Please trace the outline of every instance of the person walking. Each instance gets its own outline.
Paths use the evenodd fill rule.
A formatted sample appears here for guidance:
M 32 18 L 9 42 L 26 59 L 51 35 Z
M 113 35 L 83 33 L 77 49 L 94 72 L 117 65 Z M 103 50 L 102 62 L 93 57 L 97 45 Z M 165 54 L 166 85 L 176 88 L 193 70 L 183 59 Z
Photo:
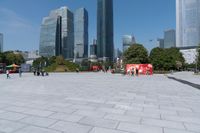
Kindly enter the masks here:
M 9 70 L 6 70 L 7 79 L 10 78 L 9 74 L 10 74 Z
M 22 72 L 20 67 L 19 69 L 19 77 L 23 76 L 22 75 Z

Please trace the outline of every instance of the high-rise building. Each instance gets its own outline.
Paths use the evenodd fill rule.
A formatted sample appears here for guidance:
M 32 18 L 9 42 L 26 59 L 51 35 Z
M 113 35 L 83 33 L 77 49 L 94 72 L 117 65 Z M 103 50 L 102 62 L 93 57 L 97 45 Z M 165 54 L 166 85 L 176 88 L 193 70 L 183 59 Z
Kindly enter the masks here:
M 4 34 L 0 33 L 0 52 L 3 52 L 3 35 Z
M 200 42 L 200 0 L 176 0 L 176 39 L 176 46 L 178 47 L 182 47 L 197 46 Z
M 87 58 L 88 56 L 88 13 L 86 9 L 85 8 L 81 8 L 77 10 L 76 10 L 74 14 L 74 54 L 75 58 Z
M 123 38 L 123 52 L 124 52 L 132 45 L 136 43 L 135 38 L 134 36 L 128 35 L 124 35 Z
M 51 11 L 48 17 L 45 17 L 42 22 L 41 28 L 40 43 L 40 49 L 39 51 L 41 56 L 49 57 L 53 56 L 64 55 L 62 56 L 66 59 L 73 59 L 74 53 L 74 25 L 73 13 L 66 7 L 61 7 L 61 8 Z
M 97 46 L 95 38 L 93 41 L 93 44 L 90 45 L 90 56 L 97 56 Z
M 176 31 L 173 29 L 168 30 L 164 31 L 164 48 L 167 48 L 176 47 Z
M 157 39 L 157 44 L 159 48 L 164 48 L 164 39 L 160 38 Z
M 108 60 L 113 61 L 114 51 L 113 33 L 113 0 L 97 0 L 97 54 L 98 58 L 105 60 L 103 61 Z

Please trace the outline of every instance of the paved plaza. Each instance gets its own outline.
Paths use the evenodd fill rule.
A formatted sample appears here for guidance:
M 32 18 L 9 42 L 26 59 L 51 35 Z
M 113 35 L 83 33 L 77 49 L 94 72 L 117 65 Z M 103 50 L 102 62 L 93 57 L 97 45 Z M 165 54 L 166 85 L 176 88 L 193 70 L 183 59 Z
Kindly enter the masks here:
M 11 79 L 6 79 L 6 75 L 0 75 L 0 133 L 200 133 L 200 90 L 197 89 L 185 84 L 169 79 L 164 75 L 160 75 L 133 77 L 100 73 L 72 73 L 60 74 L 56 73 L 51 75 L 48 77 L 41 77 L 33 76 L 33 74 L 23 74 L 22 78 L 19 78 L 19 75 L 11 75 Z M 181 77 L 185 77 L 185 79 L 193 79 L 193 74 L 182 73 L 186 76 L 178 76 Z M 194 77 L 195 83 L 200 77 Z

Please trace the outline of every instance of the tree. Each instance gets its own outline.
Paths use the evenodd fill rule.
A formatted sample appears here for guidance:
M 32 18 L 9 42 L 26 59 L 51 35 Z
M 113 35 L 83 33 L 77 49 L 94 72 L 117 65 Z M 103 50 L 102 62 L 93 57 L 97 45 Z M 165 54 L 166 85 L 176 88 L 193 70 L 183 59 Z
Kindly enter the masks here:
M 148 55 L 148 51 L 145 49 L 143 45 L 139 44 L 134 44 L 132 45 L 131 45 L 129 49 L 125 51 L 123 55 L 125 65 L 126 64 L 141 64 L 148 63 L 149 61 Z
M 181 52 L 180 52 L 178 48 L 171 48 L 165 49 L 159 48 L 156 48 L 152 49 L 152 50 L 150 54 L 150 58 L 152 65 L 153 63 L 154 69 L 155 70 L 167 70 L 167 71 L 172 69 L 179 70 L 183 67 L 185 61 L 183 56 Z
M 152 49 L 151 53 L 150 51 L 150 60 L 152 64 L 153 65 L 155 70 L 164 70 L 165 63 L 166 59 L 165 61 L 166 57 L 164 51 L 164 49 L 160 48 L 157 47 L 157 48 Z
M 7 65 L 14 64 L 14 63 L 19 65 L 25 62 L 25 60 L 21 54 L 16 54 L 12 51 L 6 51 L 8 52 L 4 52 L 2 56 L 3 58 L 3 63 L 6 63 Z

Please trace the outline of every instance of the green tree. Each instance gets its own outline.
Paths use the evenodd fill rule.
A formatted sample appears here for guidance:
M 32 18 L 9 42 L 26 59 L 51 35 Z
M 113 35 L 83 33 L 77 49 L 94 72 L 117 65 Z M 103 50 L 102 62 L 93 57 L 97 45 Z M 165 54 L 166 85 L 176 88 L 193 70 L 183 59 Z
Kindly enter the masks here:
M 1 53 L 0 51 L 0 63 L 4 63 L 5 59 L 5 57 L 4 53 Z
M 125 65 L 126 64 L 141 64 L 148 63 L 149 61 L 148 56 L 148 52 L 144 47 L 143 45 L 139 44 L 134 44 L 132 45 L 131 45 L 129 49 L 125 51 L 123 55 Z
M 152 49 L 152 50 L 150 54 L 150 58 L 152 65 L 153 63 L 154 69 L 155 70 L 167 70 L 167 71 L 172 69 L 179 70 L 183 67 L 185 61 L 183 56 L 181 52 L 180 52 L 178 48 L 171 48 L 165 49 L 159 48 L 156 48 Z
M 37 59 L 33 61 L 33 67 L 39 69 L 43 68 L 44 66 L 45 68 L 48 62 L 48 58 L 44 57 L 39 57 L 41 58 L 37 58 Z
M 153 65 L 155 70 L 164 70 L 166 56 L 164 52 L 164 49 L 160 48 L 156 47 L 158 48 L 151 49 L 153 50 L 150 52 L 150 60 L 152 64 Z

